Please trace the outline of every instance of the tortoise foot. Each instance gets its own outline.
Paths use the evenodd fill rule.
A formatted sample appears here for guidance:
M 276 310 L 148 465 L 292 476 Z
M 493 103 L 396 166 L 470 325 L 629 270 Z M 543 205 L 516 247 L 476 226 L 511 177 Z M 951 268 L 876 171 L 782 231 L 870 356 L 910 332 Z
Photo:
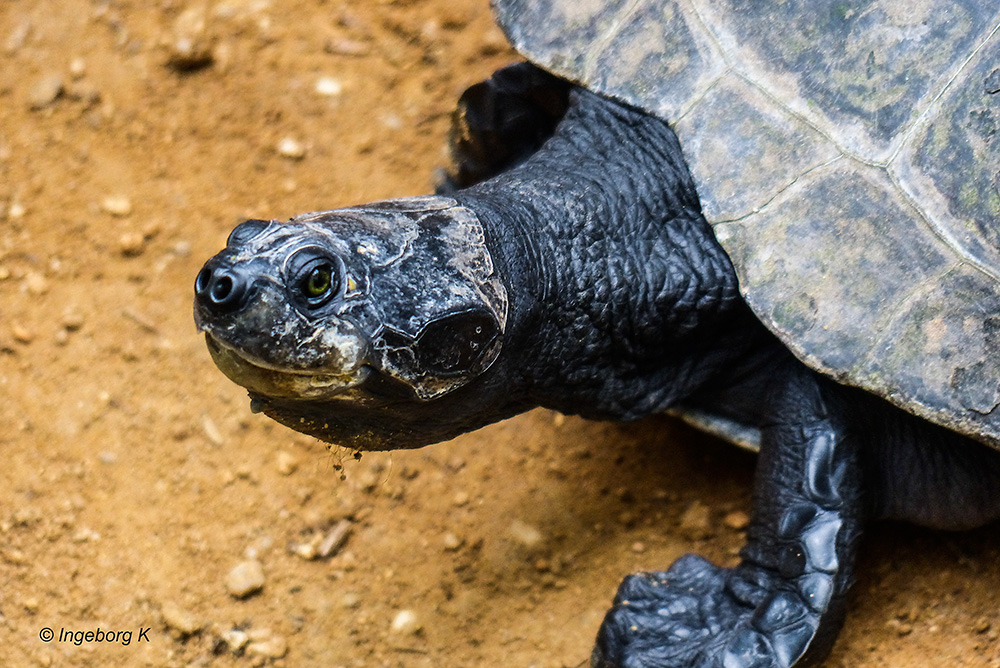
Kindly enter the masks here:
M 447 194 L 491 178 L 521 162 L 538 150 L 552 134 L 567 108 L 570 84 L 528 63 L 518 63 L 499 70 L 489 79 L 469 87 L 459 99 L 450 134 L 450 146 L 453 168 L 438 185 L 438 194 Z
M 746 563 L 732 569 L 721 568 L 696 555 L 685 555 L 666 572 L 642 573 L 627 577 L 620 587 L 614 605 L 603 622 L 591 661 L 592 668 L 789 668 L 806 652 L 820 625 L 822 612 L 810 606 L 809 597 L 822 588 L 823 584 L 786 580 L 779 575 Z

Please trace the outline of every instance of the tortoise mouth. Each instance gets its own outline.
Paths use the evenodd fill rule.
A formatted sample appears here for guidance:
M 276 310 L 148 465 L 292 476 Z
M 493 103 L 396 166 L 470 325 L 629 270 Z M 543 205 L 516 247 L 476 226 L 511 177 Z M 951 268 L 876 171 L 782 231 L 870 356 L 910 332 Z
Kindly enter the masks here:
M 214 363 L 228 378 L 252 392 L 266 397 L 310 400 L 336 398 L 351 400 L 357 392 L 356 388 L 365 382 L 372 371 L 367 365 L 360 365 L 355 369 L 340 371 L 331 371 L 327 369 L 292 369 L 275 366 L 251 357 L 227 344 L 205 331 L 206 344 Z

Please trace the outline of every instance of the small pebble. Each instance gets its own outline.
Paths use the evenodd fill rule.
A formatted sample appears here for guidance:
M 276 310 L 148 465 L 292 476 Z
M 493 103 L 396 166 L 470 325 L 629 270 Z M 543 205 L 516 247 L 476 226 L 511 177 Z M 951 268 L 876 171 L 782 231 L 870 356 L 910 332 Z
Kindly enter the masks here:
M 78 79 L 84 76 L 86 72 L 86 63 L 83 58 L 77 57 L 70 60 L 69 69 L 70 76 L 74 79 Z
M 313 560 L 317 558 L 317 547 L 318 541 L 314 539 L 312 541 L 301 543 L 292 543 L 289 547 L 289 551 L 299 557 L 308 561 Z
M 233 654 L 237 654 L 248 644 L 249 640 L 247 633 L 239 629 L 231 629 L 222 633 L 220 637 L 221 641 L 226 645 Z
M 246 648 L 246 654 L 274 659 L 278 659 L 284 656 L 287 652 L 288 647 L 286 641 L 281 636 L 273 635 L 268 631 L 268 636 L 261 639 L 251 641 Z M 251 634 L 252 639 L 255 634 Z
M 45 277 L 41 273 L 35 272 L 28 272 L 24 278 L 24 283 L 26 291 L 29 293 L 36 296 L 43 295 L 48 291 L 48 283 Z
M 374 493 L 379 488 L 382 478 L 376 473 L 372 471 L 366 471 L 357 478 L 357 482 L 360 488 L 367 493 Z
M 286 451 L 278 451 L 276 454 L 276 467 L 278 472 L 282 475 L 288 476 L 294 473 L 298 467 L 298 460 L 294 455 Z
M 207 7 L 203 6 L 194 6 L 186 9 L 180 13 L 173 26 L 173 31 L 168 44 L 169 53 L 168 58 L 168 65 L 179 71 L 189 71 L 210 65 L 213 61 L 214 38 L 209 28 Z
M 411 610 L 402 610 L 397 613 L 392 622 L 390 628 L 391 631 L 402 635 L 413 635 L 419 632 L 421 628 L 416 613 Z
M 31 31 L 31 23 L 27 20 L 23 20 L 9 32 L 4 44 L 4 50 L 9 54 L 14 54 L 24 45 Z
M 279 155 L 292 160 L 300 160 L 304 158 L 306 150 L 302 143 L 290 137 L 286 137 L 279 141 L 277 148 Z
M 33 332 L 22 325 L 14 323 L 11 327 L 11 334 L 15 341 L 22 344 L 29 344 L 34 340 L 35 336 Z
M 97 542 L 100 538 L 100 534 L 94 530 L 88 527 L 83 527 L 72 536 L 72 541 L 76 543 Z
M 220 431 L 212 419 L 206 415 L 203 419 L 203 429 L 206 436 L 213 445 L 220 446 L 224 444 L 224 438 Z
M 456 551 L 461 547 L 464 541 L 454 533 L 449 532 L 444 535 L 443 541 L 444 549 L 447 551 Z
M 71 332 L 80 330 L 83 326 L 85 322 L 84 316 L 81 312 L 73 310 L 68 310 L 63 313 L 61 323 L 63 328 L 66 330 Z
M 346 543 L 351 531 L 352 526 L 350 520 L 342 519 L 327 534 L 317 547 L 317 556 L 321 558 L 327 558 L 337 553 Z
M 462 491 L 458 491 L 454 496 L 452 501 L 455 506 L 461 507 L 465 505 L 469 502 L 470 497 L 467 492 Z
M 639 554 L 643 553 L 647 550 L 645 543 L 639 541 L 635 541 L 631 546 L 631 550 L 635 553 Z
M 335 97 L 341 95 L 343 88 L 342 84 L 338 79 L 331 77 L 325 76 L 319 78 L 316 83 L 315 89 L 318 94 L 328 97 Z
M 748 514 L 742 511 L 734 511 L 727 513 L 723 519 L 723 524 L 728 528 L 737 531 L 741 531 L 747 528 L 750 522 L 750 518 Z
M 161 605 L 161 611 L 165 624 L 169 627 L 177 631 L 184 636 L 192 635 L 200 630 L 204 625 L 198 621 L 196 616 L 190 612 L 181 608 L 174 604 L 168 602 Z
M 688 538 L 694 540 L 706 538 L 713 534 L 710 522 L 710 510 L 708 506 L 701 502 L 696 500 L 690 504 L 681 516 L 679 522 L 679 527 L 682 533 Z
M 977 620 L 973 625 L 973 631 L 978 634 L 983 634 L 987 633 L 990 629 L 992 625 L 990 620 L 986 617 L 982 617 Z
M 391 130 L 400 130 L 405 126 L 402 118 L 396 114 L 389 113 L 383 116 L 381 120 L 383 126 Z
M 246 559 L 251 560 L 257 559 L 259 555 L 263 554 L 270 550 L 274 543 L 273 537 L 265 535 L 260 537 L 247 547 L 244 553 Z
M 913 625 L 907 622 L 901 621 L 898 619 L 891 619 L 886 623 L 886 627 L 895 630 L 897 634 L 901 637 L 908 635 L 913 632 Z
M 361 600 L 357 593 L 349 592 L 343 595 L 340 602 L 341 607 L 348 609 L 355 609 L 360 606 Z
M 101 209 L 115 217 L 125 217 L 132 213 L 132 202 L 127 196 L 121 195 L 112 195 L 104 198 L 101 203 Z
M 28 92 L 28 99 L 30 108 L 34 110 L 39 110 L 49 106 L 63 93 L 63 79 L 61 74 L 57 73 L 48 73 L 35 80 Z
M 226 587 L 230 594 L 237 598 L 245 598 L 261 590 L 266 582 L 261 563 L 253 559 L 240 563 L 230 571 L 226 578 Z
M 13 520 L 14 526 L 28 526 L 41 520 L 42 514 L 35 506 L 27 506 L 19 508 L 13 512 L 11 519 Z
M 138 257 L 144 253 L 146 245 L 145 237 L 141 234 L 136 232 L 126 232 L 119 239 L 119 250 L 120 254 L 126 257 Z
M 2 552 L 2 556 L 5 561 L 13 565 L 24 565 L 30 562 L 29 557 L 22 551 L 12 548 L 8 548 Z
M 27 211 L 24 205 L 20 202 L 14 201 L 9 205 L 8 214 L 9 218 L 13 220 L 17 220 L 24 217 Z
M 511 524 L 508 530 L 508 535 L 517 543 L 529 549 L 533 549 L 539 546 L 545 538 L 539 529 L 520 520 L 514 520 Z
M 368 44 L 362 41 L 343 38 L 332 38 L 325 45 L 325 50 L 329 53 L 340 55 L 353 56 L 362 56 L 370 53 L 370 48 Z

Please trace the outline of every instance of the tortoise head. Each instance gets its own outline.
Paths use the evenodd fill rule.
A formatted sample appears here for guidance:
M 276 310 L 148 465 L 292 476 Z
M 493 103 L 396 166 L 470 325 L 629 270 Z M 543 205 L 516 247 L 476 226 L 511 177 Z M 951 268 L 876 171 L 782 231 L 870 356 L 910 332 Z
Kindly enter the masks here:
M 475 213 L 446 197 L 417 197 L 299 216 L 285 222 L 250 220 L 234 228 L 224 249 L 206 263 L 195 281 L 195 319 L 216 364 L 230 379 L 249 389 L 254 406 L 291 427 L 330 441 L 366 448 L 401 447 L 378 422 L 389 406 L 428 403 L 456 390 L 482 374 L 499 355 L 507 316 L 507 296 L 486 247 L 483 229 Z

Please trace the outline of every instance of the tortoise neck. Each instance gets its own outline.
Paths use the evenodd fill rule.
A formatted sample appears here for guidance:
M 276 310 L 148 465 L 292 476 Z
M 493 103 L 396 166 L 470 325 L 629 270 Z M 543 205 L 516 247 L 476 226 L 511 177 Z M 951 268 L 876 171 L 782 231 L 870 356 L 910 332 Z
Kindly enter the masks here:
M 517 360 L 511 368 L 540 405 L 593 417 L 632 418 L 662 410 L 697 389 L 712 372 L 710 358 L 719 358 L 717 333 L 734 311 L 745 311 L 731 265 L 700 212 L 697 196 L 676 138 L 665 122 L 579 89 L 571 95 L 570 108 L 551 139 L 526 162 L 492 179 L 460 192 L 455 197 L 479 214 L 511 295 L 511 314 L 503 354 Z

